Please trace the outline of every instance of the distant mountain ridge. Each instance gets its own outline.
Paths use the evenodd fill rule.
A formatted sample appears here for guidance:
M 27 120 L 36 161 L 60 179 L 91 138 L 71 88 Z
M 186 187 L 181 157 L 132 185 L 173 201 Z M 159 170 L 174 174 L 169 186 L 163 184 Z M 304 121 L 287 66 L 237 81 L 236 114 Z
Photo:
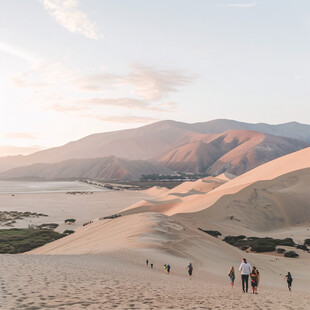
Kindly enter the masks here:
M 111 157 L 84 159 L 73 159 L 51 164 L 42 163 L 34 164 L 28 166 L 16 168 L 0 173 L 0 178 L 7 179 L 40 179 L 44 180 L 63 179 L 86 179 L 109 180 L 137 180 L 144 174 L 151 174 L 155 173 L 162 174 L 172 174 L 173 171 L 159 163 L 140 160 L 127 160 L 118 158 L 114 156 L 109 156 Z
M 173 121 L 162 121 L 137 128 L 118 131 L 94 134 L 61 146 L 41 151 L 25 156 L 18 156 L 0 157 L 0 171 L 7 171 L 11 169 L 40 163 L 53 164 L 74 159 L 104 158 L 113 156 L 127 160 L 157 160 L 171 169 L 190 172 L 194 172 L 206 170 L 213 174 L 219 173 L 223 163 L 228 165 L 233 159 L 229 156 L 223 157 L 227 152 L 222 149 L 229 147 L 224 141 L 220 147 L 219 138 L 217 143 L 208 140 L 208 135 L 222 134 L 231 130 L 241 130 L 261 132 L 266 136 L 270 134 L 280 136 L 279 139 L 265 137 L 265 142 L 255 146 L 255 150 L 243 150 L 240 154 L 235 150 L 235 162 L 238 157 L 247 161 L 244 169 L 238 168 L 228 170 L 228 172 L 240 174 L 253 168 L 260 164 L 280 156 L 296 151 L 309 145 L 310 141 L 310 125 L 301 124 L 294 122 L 279 125 L 253 124 L 221 119 L 211 121 L 191 124 Z M 192 161 L 185 158 L 176 165 L 172 164 L 172 151 L 182 155 L 187 147 L 187 157 L 192 157 Z M 221 158 L 219 166 L 214 163 Z M 269 138 L 270 142 L 266 142 Z
M 234 175 L 240 175 L 260 165 L 277 158 L 302 149 L 308 146 L 307 143 L 291 138 L 285 138 L 261 133 L 253 131 L 239 130 L 230 130 L 220 134 L 212 134 L 198 135 L 192 138 L 189 142 L 171 150 L 157 160 L 163 164 L 173 170 L 177 171 L 197 173 L 205 173 L 213 175 L 218 175 L 224 172 L 230 173 Z

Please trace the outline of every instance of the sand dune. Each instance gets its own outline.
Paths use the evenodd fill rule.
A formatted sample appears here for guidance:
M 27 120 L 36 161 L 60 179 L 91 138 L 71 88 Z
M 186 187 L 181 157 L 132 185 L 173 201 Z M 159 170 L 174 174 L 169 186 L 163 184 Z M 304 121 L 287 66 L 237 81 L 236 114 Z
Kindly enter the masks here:
M 28 310 L 41 309 L 87 310 L 126 309 L 183 309 L 187 310 L 196 309 L 248 309 L 281 310 L 285 309 L 296 310 L 307 310 L 310 303 L 308 292 L 298 292 L 299 279 L 296 275 L 293 294 L 289 294 L 282 276 L 278 275 L 271 283 L 277 285 L 282 288 L 271 288 L 265 280 L 259 289 L 259 295 L 241 294 L 239 274 L 236 279 L 236 287 L 232 290 L 229 286 L 225 268 L 220 276 L 214 276 L 195 265 L 193 281 L 188 280 L 184 267 L 189 261 L 172 259 L 168 256 L 152 257 L 155 265 L 154 269 L 147 268 L 144 263 L 146 257 L 153 254 L 144 252 L 137 256 L 129 252 L 109 255 L 68 255 L 64 256 L 46 255 L 1 255 L 2 268 L 6 271 L 1 275 L 2 295 L 0 299 L 2 309 L 24 309 Z M 168 276 L 162 272 L 163 263 L 171 262 L 173 274 Z M 267 270 L 262 275 L 262 279 L 271 272 Z M 273 262 L 275 268 L 278 262 Z
M 171 215 L 178 213 L 184 213 L 197 212 L 207 208 L 214 204 L 219 199 L 224 196 L 236 193 L 253 183 L 265 180 L 270 180 L 290 172 L 310 167 L 310 148 L 306 148 L 306 149 L 290 154 L 267 163 L 256 168 L 222 185 L 203 195 L 192 195 L 184 197 L 181 199 L 180 203 L 174 205 L 169 209 L 165 209 L 164 214 Z M 156 211 L 156 206 L 152 207 L 152 211 Z
M 191 227 L 162 214 L 148 213 L 133 214 L 110 220 L 97 221 L 84 227 L 78 229 L 74 234 L 45 245 L 30 252 L 28 254 L 68 255 L 75 254 L 98 254 L 113 255 L 113 253 L 128 253 L 127 264 L 130 260 L 130 255 L 134 256 L 134 263 L 138 260 L 143 264 L 146 256 L 161 266 L 168 261 L 173 267 L 173 272 L 177 275 L 184 275 L 184 266 L 191 260 L 197 269 L 214 277 L 226 278 L 226 270 L 232 264 L 236 266 L 240 263 L 241 258 L 246 255 L 249 261 L 259 267 L 263 279 L 261 285 L 280 288 L 283 284 L 283 277 L 279 274 L 284 274 L 288 268 L 293 271 L 298 279 L 296 285 L 301 291 L 310 285 L 310 269 L 302 271 L 305 265 L 308 266 L 310 262 L 310 255 L 301 253 L 301 258 L 297 260 L 275 257 L 263 254 L 247 254 L 229 245 L 218 239 L 201 232 L 196 228 Z
M 259 181 L 251 184 L 235 194 L 227 195 L 222 197 L 210 207 L 198 212 L 186 214 L 178 214 L 173 217 L 178 220 L 185 221 L 195 227 L 218 230 L 225 235 L 232 234 L 259 235 L 263 236 L 267 233 L 269 237 L 282 230 L 281 237 L 293 237 L 295 241 L 303 243 L 305 239 L 310 237 L 310 193 L 309 189 L 310 179 L 310 168 L 306 168 L 289 173 L 268 181 Z
M 163 194 L 168 192 L 169 190 L 168 188 L 156 186 L 154 186 L 148 189 L 143 191 L 145 193 L 151 196 L 159 196 Z

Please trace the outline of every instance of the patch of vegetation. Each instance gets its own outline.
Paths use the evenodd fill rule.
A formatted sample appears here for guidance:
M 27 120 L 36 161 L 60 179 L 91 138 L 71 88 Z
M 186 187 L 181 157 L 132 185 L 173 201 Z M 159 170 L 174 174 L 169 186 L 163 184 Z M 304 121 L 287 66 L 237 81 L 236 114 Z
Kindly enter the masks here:
M 72 224 L 76 222 L 76 220 L 72 218 L 68 219 L 67 218 L 64 222 L 67 224 Z
M 309 245 L 310 247 L 310 239 L 305 239 L 304 244 L 305 245 Z
M 66 234 L 62 234 L 49 229 L 40 229 L 32 228 L 20 229 L 15 228 L 11 229 L 4 229 L 0 230 L 0 254 L 14 254 L 26 252 L 50 242 L 66 236 Z
M 187 173 L 177 172 L 176 174 L 170 175 L 152 174 L 146 175 L 142 175 L 140 179 L 140 181 L 186 181 L 197 180 L 205 177 L 210 176 L 210 174 L 198 173 L 200 174 Z
M 25 218 L 30 218 L 47 217 L 48 215 L 40 213 L 25 211 L 27 212 L 13 211 L 0 211 L 0 225 L 4 225 L 6 226 L 13 227 L 16 222 L 16 220 L 22 220 Z
M 294 258 L 298 258 L 299 257 L 299 253 L 298 255 L 295 251 L 289 251 L 285 253 L 284 254 L 285 257 Z
M 229 236 L 225 237 L 223 241 L 224 241 L 230 244 L 243 250 L 251 249 L 252 251 L 257 252 L 271 252 L 276 250 L 276 246 L 282 245 L 283 246 L 294 246 L 294 242 L 291 238 L 281 239 L 275 239 L 267 237 L 263 238 L 256 237 L 252 237 L 246 238 L 246 236 L 241 235 L 239 236 Z
M 305 251 L 309 251 L 308 247 L 305 245 L 299 245 L 298 243 L 297 248 L 298 249 L 300 249 Z
M 277 251 L 279 254 L 284 254 L 282 253 L 286 252 L 286 250 L 282 248 L 278 248 Z
M 75 232 L 74 230 L 66 230 L 62 233 L 66 235 L 67 235 L 71 234 Z
M 51 229 L 53 230 L 55 229 L 60 225 L 56 223 L 48 223 L 46 224 L 42 224 L 37 226 L 37 228 L 42 229 Z
M 66 194 L 76 195 L 77 194 L 84 195 L 85 194 L 86 195 L 93 194 L 93 192 L 83 191 L 73 191 L 71 192 L 67 192 Z
M 209 230 L 203 230 L 205 229 L 197 228 L 200 230 L 212 236 L 217 238 L 218 236 L 222 236 L 222 235 L 219 231 Z
M 119 214 L 114 214 L 110 216 L 107 216 L 99 219 L 112 219 L 122 216 Z

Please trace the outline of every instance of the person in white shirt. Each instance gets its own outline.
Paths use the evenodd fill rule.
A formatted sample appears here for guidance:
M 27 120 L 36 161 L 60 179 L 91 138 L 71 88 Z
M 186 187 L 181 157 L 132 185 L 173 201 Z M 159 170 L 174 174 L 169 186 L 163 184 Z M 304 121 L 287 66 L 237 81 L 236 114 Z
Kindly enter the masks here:
M 251 273 L 251 266 L 244 257 L 242 261 L 242 262 L 239 268 L 240 272 L 241 270 L 242 286 L 243 292 L 248 292 L 248 284 L 249 276 Z

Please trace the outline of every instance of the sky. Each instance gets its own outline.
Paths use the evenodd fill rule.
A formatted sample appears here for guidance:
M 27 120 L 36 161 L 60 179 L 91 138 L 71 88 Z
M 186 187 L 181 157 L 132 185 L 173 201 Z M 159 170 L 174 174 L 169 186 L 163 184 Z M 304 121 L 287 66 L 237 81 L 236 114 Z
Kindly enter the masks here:
M 192 123 L 224 118 L 254 123 L 261 122 L 275 124 L 296 121 L 309 124 L 310 106 L 310 0 L 162 0 L 0 0 L 0 156 L 28 154 L 41 149 L 61 145 L 94 133 L 137 127 L 161 120 L 170 119 Z

